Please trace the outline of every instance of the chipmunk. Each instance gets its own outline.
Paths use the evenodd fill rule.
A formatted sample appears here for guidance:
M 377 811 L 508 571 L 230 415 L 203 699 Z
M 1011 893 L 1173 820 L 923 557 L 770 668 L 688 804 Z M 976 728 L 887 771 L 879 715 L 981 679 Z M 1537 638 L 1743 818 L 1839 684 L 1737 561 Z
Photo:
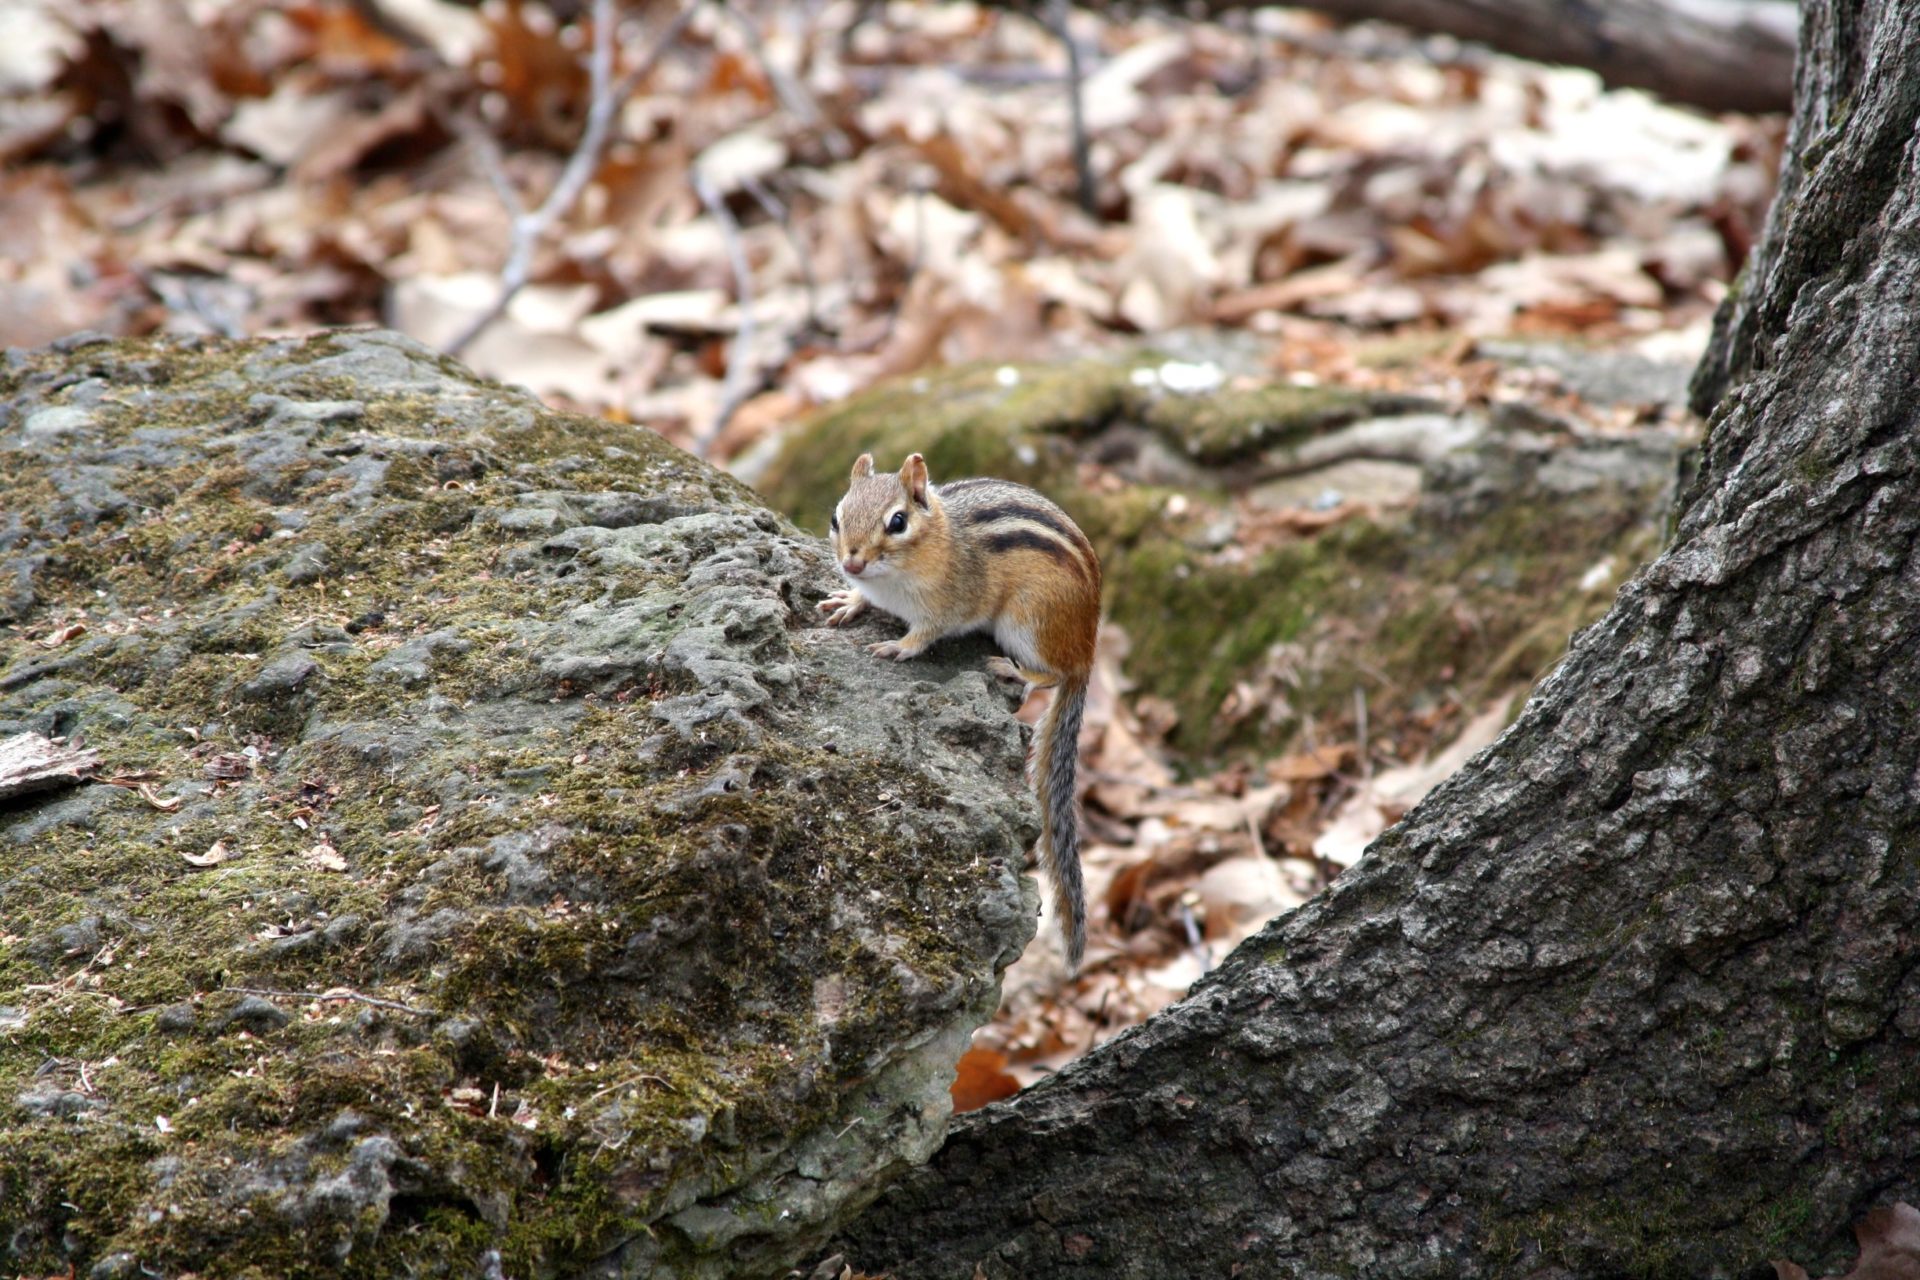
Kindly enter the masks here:
M 1066 944 L 1068 967 L 1076 970 L 1084 950 L 1085 918 L 1075 802 L 1077 743 L 1093 663 L 1100 608 L 1101 568 L 1089 540 L 1063 510 L 1036 491 L 1016 483 L 984 477 L 931 485 L 923 456 L 915 452 L 896 474 L 875 474 L 872 455 L 863 453 L 852 466 L 850 487 L 829 521 L 834 549 L 850 587 L 830 595 L 818 606 L 834 627 L 856 619 L 872 604 L 908 623 L 904 637 L 868 646 L 876 656 L 902 661 L 915 657 L 940 637 L 990 629 L 1005 655 L 988 662 L 991 673 L 1055 691 L 1038 727 L 1029 767 L 1042 815 L 1041 848 Z

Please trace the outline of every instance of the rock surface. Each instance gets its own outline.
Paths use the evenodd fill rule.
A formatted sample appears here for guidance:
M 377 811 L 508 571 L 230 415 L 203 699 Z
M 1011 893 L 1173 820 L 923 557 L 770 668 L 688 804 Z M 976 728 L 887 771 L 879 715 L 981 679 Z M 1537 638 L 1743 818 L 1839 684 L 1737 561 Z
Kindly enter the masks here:
M 832 584 L 829 554 L 725 477 L 636 429 L 551 412 L 388 333 L 265 343 L 169 345 L 76 340 L 0 367 L 0 736 L 37 731 L 101 753 L 103 784 L 0 802 L 0 1256 L 12 1271 L 116 1275 L 768 1275 L 805 1250 L 944 1134 L 952 1066 L 1033 927 L 1034 892 L 1018 871 L 1032 828 L 1020 730 L 970 645 L 906 666 L 875 662 L 852 637 L 819 626 L 813 605 Z

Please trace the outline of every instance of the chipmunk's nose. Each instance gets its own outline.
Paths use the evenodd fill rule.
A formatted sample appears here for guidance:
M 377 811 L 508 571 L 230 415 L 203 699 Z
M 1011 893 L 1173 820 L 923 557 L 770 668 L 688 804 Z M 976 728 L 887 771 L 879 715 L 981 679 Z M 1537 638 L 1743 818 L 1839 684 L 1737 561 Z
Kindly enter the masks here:
M 842 563 L 843 570 L 850 576 L 857 577 L 863 572 L 867 562 L 862 558 L 857 556 L 848 556 Z

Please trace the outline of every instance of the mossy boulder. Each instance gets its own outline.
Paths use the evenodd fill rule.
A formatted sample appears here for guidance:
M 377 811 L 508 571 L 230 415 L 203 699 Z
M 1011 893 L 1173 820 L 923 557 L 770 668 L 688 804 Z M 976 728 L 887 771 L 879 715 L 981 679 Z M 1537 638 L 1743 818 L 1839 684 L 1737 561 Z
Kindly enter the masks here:
M 1031 936 L 1036 896 L 1019 869 L 1035 827 L 1021 781 L 1022 733 L 967 645 L 907 666 L 874 661 L 851 636 L 820 626 L 814 605 L 833 584 L 829 554 L 734 482 L 645 432 L 548 410 L 390 333 L 251 343 L 74 342 L 8 357 L 0 376 L 0 736 L 33 731 L 98 751 L 104 782 L 0 802 L 0 1255 L 9 1271 L 107 1276 L 766 1276 L 806 1250 L 944 1134 L 953 1062 L 997 1001 L 998 975 Z
M 755 479 L 774 505 L 807 527 L 822 530 L 854 456 L 871 450 L 888 466 L 910 451 L 925 452 L 936 480 L 991 473 L 1043 488 L 1081 523 L 1103 558 L 1106 616 L 1128 634 L 1127 676 L 1178 710 L 1174 742 L 1191 760 L 1280 749 L 1304 735 L 1354 732 L 1355 690 L 1396 717 L 1425 724 L 1535 678 L 1563 654 L 1569 634 L 1599 614 L 1620 582 L 1656 545 L 1684 432 L 1663 428 L 1598 435 L 1523 405 L 1453 411 L 1417 397 L 1290 385 L 1205 364 L 1141 356 L 1043 366 L 966 366 L 899 380 L 823 410 L 791 434 Z M 1672 400 L 1682 382 L 1615 360 L 1609 389 Z M 1367 513 L 1321 526 L 1315 509 L 1350 501 Z M 1606 358 L 1550 352 L 1574 372 Z M 1540 351 L 1510 353 L 1533 363 Z
M 882 449 L 888 459 L 922 451 L 936 477 L 993 475 L 1052 490 L 1071 488 L 1078 441 L 1101 436 L 1131 456 L 1148 455 L 1152 479 L 1163 485 L 1191 480 L 1262 454 L 1279 455 L 1329 430 L 1377 414 L 1430 408 L 1426 401 L 1403 395 L 1265 383 L 1184 394 L 1165 385 L 1173 370 L 1208 368 L 1142 356 L 1138 359 L 1092 360 L 1049 365 L 965 365 L 898 379 L 823 410 L 785 441 L 752 478 L 774 506 L 806 521 L 830 508 L 844 490 L 852 459 L 862 452 Z M 1090 528 L 1121 536 L 1138 525 L 1138 503 L 1122 503 L 1117 511 L 1089 502 L 1076 514 Z

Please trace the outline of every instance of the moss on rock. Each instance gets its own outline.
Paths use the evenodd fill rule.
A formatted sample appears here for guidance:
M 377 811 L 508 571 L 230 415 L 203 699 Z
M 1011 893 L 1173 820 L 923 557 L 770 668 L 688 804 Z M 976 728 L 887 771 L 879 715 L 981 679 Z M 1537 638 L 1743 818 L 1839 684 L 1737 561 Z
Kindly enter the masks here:
M 119 780 L 0 807 L 0 1101 L 9 1135 L 0 1168 L 1 1254 L 13 1269 L 244 1276 L 471 1274 L 491 1249 L 514 1275 L 762 1275 L 804 1249 L 944 1130 L 946 1069 L 997 1000 L 997 974 L 1030 936 L 1033 895 L 1017 873 L 1033 825 L 1020 781 L 1021 733 L 969 650 L 898 669 L 815 621 L 831 567 L 820 547 L 762 509 L 748 490 L 642 431 L 548 411 L 391 334 L 344 334 L 292 343 L 116 343 L 10 356 L 0 387 L 0 455 L 15 500 L 0 533 L 0 734 L 32 730 L 86 742 Z

